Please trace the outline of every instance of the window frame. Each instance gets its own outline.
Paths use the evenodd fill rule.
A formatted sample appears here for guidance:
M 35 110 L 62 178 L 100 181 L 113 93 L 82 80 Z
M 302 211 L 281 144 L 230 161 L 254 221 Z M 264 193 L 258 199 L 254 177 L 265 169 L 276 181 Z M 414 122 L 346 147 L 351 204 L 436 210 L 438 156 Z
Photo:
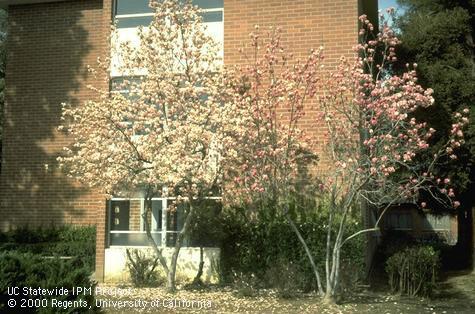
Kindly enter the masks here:
M 175 201 L 178 197 L 153 197 L 151 201 L 161 201 L 162 205 L 161 210 L 161 230 L 157 232 L 157 222 L 154 218 L 153 211 L 151 214 L 151 231 L 152 235 L 156 234 L 160 234 L 160 239 L 161 239 L 159 247 L 163 248 L 170 247 L 174 247 L 175 243 L 171 243 L 167 236 L 175 234 L 177 237 L 181 230 L 168 230 L 168 215 L 170 211 L 168 207 L 170 201 Z M 108 238 L 108 247 L 142 247 L 135 245 L 122 245 L 112 244 L 111 235 L 116 234 L 141 234 L 146 235 L 143 219 L 143 215 L 145 211 L 145 199 L 141 197 L 123 198 L 125 197 L 112 197 L 108 202 L 107 206 L 108 210 L 108 221 L 110 220 L 112 208 L 111 204 L 114 201 L 128 201 L 129 203 L 133 201 L 140 201 L 140 230 L 112 230 L 109 223 L 107 232 Z M 222 200 L 222 197 L 216 196 L 206 197 L 206 199 L 217 200 Z M 183 244 L 183 247 L 187 247 L 189 243 L 186 239 Z M 129 211 L 129 229 L 130 227 L 130 209 Z M 148 247 L 148 245 L 144 245 L 143 247 Z
M 119 27 L 119 23 L 121 20 L 137 18 L 142 18 L 153 17 L 154 12 L 131 13 L 127 14 L 117 14 L 118 8 L 118 0 L 113 0 L 112 16 L 112 20 L 117 26 L 118 29 L 123 28 L 134 28 L 140 26 L 148 26 L 140 24 L 135 26 L 123 27 Z M 222 12 L 222 17 L 221 21 L 207 21 L 209 22 L 203 20 L 204 23 L 211 23 L 220 22 L 224 24 L 224 1 L 222 1 L 222 6 L 214 7 L 199 7 L 202 12 L 203 16 L 209 13 Z
M 403 210 L 392 210 L 385 214 L 384 223 L 384 228 L 393 230 L 402 231 L 414 231 L 414 225 L 413 216 L 411 212 Z M 402 227 L 403 223 L 403 220 L 406 225 Z M 396 220 L 395 224 L 392 223 Z

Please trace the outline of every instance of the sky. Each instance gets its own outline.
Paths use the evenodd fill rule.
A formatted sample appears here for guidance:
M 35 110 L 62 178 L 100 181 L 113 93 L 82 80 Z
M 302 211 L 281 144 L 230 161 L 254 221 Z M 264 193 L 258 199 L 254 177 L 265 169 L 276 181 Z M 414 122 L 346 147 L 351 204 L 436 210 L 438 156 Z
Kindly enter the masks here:
M 399 14 L 402 13 L 401 10 L 398 5 L 396 1 L 397 0 L 378 0 L 378 4 L 379 10 L 384 10 L 387 8 L 392 7 L 396 8 Z

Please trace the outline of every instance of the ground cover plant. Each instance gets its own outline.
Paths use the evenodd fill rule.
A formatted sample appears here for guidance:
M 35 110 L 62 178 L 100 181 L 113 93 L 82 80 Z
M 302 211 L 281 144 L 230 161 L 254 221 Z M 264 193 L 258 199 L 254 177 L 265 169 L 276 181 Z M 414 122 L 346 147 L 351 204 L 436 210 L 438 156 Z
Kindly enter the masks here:
M 475 275 L 471 273 L 455 273 L 436 287 L 432 298 L 398 296 L 381 291 L 377 292 L 358 290 L 347 296 L 338 306 L 323 304 L 315 294 L 302 294 L 290 299 L 284 299 L 271 290 L 262 290 L 250 297 L 243 297 L 232 290 L 223 288 L 202 290 L 198 291 L 180 290 L 175 294 L 168 294 L 164 288 L 147 288 L 135 290 L 134 295 L 112 298 L 116 300 L 131 300 L 140 299 L 152 301 L 157 299 L 190 300 L 210 302 L 211 308 L 194 309 L 184 306 L 178 306 L 170 308 L 161 308 L 162 313 L 201 313 L 205 312 L 220 313 L 320 313 L 335 314 L 339 313 L 350 314 L 358 313 L 419 314 L 453 314 L 471 314 L 475 305 L 475 299 L 473 295 L 473 289 L 475 285 Z M 139 309 L 135 308 L 118 309 L 114 308 L 106 308 L 105 313 L 156 313 L 156 308 Z

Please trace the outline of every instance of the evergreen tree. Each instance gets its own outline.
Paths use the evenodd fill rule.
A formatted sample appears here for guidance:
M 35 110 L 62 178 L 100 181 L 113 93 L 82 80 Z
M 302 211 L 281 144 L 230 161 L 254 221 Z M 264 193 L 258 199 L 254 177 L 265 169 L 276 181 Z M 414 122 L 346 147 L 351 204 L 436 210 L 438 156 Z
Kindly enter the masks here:
M 406 9 L 404 14 L 397 18 L 396 24 L 399 29 L 402 42 L 398 52 L 399 63 L 395 70 L 400 71 L 406 67 L 406 63 L 417 63 L 418 83 L 425 87 L 433 89 L 435 102 L 433 107 L 416 113 L 420 119 L 427 121 L 429 125 L 438 131 L 438 136 L 434 138 L 435 144 L 434 149 L 446 141 L 451 131 L 452 119 L 452 113 L 466 107 L 471 109 L 470 125 L 466 133 L 466 144 L 460 153 L 458 161 L 449 164 L 441 170 L 443 176 L 451 178 L 458 191 L 458 197 L 462 203 L 457 213 L 459 218 L 459 248 L 473 247 L 473 237 L 468 237 L 472 232 L 472 208 L 475 202 L 475 126 L 475 0 L 398 0 L 398 3 Z M 432 209 L 445 212 L 447 208 L 439 208 L 433 203 Z

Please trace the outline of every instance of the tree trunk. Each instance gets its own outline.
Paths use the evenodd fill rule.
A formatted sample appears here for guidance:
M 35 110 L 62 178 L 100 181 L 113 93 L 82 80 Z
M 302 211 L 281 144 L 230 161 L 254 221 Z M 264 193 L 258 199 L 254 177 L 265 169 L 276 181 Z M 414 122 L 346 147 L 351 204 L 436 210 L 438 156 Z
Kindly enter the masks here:
M 179 253 L 185 236 L 186 235 L 194 213 L 193 201 L 190 197 L 189 204 L 189 210 L 186 215 L 184 224 L 182 229 L 178 234 L 170 264 L 170 269 L 168 273 L 167 280 L 167 287 L 168 291 L 173 293 L 176 292 L 176 270 Z M 186 214 L 186 209 L 185 212 Z
M 325 292 L 324 298 L 323 296 L 322 303 L 323 303 L 327 305 L 332 305 L 336 304 L 336 302 L 334 297 L 331 293 L 327 292 L 326 294 Z
M 201 245 L 200 247 L 200 260 L 198 270 L 196 275 L 192 283 L 194 285 L 198 285 L 202 283 L 201 281 L 201 277 L 203 273 L 204 261 L 204 249 Z
M 145 211 L 142 215 L 142 217 L 148 240 L 148 241 L 152 248 L 155 254 L 159 260 L 164 270 L 166 275 L 168 275 L 169 271 L 169 269 L 166 260 L 163 255 L 161 249 L 159 249 L 155 241 L 152 236 L 151 231 L 150 225 L 148 219 L 148 215 L 151 213 L 152 209 L 152 202 L 151 197 L 153 196 L 147 196 L 146 199 L 145 207 Z
M 176 267 L 171 267 L 171 268 L 167 275 L 167 288 L 168 292 L 175 293 L 176 291 Z M 173 255 L 171 263 L 173 263 L 176 265 L 177 260 L 176 256 L 174 261 L 174 258 L 175 254 Z
M 304 239 L 300 233 L 294 222 L 293 222 L 288 213 L 287 212 L 286 217 L 289 222 L 291 226 L 291 227 L 296 234 L 299 240 L 303 246 L 305 250 L 307 257 L 308 257 L 316 278 L 317 282 L 317 286 L 319 295 L 324 295 L 323 288 L 322 288 L 320 276 L 312 255 Z
M 333 260 L 333 254 L 331 254 L 331 235 L 333 220 L 333 209 L 330 209 L 329 214 L 326 243 L 325 269 L 326 275 L 326 295 L 330 294 L 332 289 L 331 290 L 332 284 L 330 276 L 330 268 L 331 270 L 330 264 L 330 260 Z

